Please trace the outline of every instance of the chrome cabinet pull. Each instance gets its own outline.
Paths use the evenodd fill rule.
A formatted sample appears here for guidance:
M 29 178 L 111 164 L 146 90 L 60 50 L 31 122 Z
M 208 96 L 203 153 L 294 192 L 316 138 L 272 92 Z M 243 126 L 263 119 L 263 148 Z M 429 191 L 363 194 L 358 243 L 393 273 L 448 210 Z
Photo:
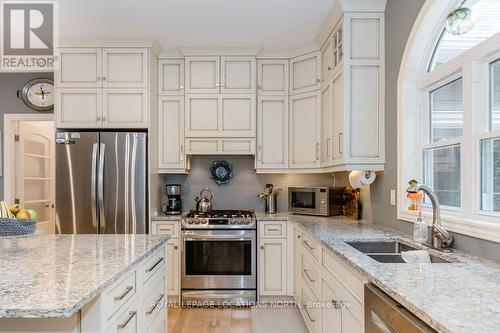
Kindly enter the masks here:
M 319 143 L 316 143 L 316 151 L 315 149 L 316 161 L 320 160 L 319 159 Z
M 315 250 L 315 248 L 310 245 L 305 239 L 302 243 L 310 250 Z
M 125 290 L 121 295 L 114 298 L 114 300 L 115 302 L 120 301 L 124 298 L 133 290 L 133 286 L 127 286 Z
M 103 76 L 102 79 L 102 81 L 106 81 L 106 76 Z
M 154 312 L 154 311 L 157 307 L 161 300 L 163 299 L 164 295 L 165 294 L 160 294 L 157 299 L 146 313 L 146 315 L 149 315 Z
M 338 146 L 339 144 L 338 151 L 339 149 L 339 154 L 343 154 L 342 144 L 343 138 L 343 133 L 339 133 L 338 138 L 339 136 L 339 142 Z
M 331 156 L 330 151 L 330 143 L 331 139 L 329 137 L 326 141 L 327 148 L 326 146 L 327 157 L 330 157 Z
M 306 276 L 310 281 L 310 282 L 314 283 L 315 281 L 316 280 L 312 279 L 308 273 L 308 270 L 307 269 L 303 269 L 303 271 Z
M 180 161 L 183 162 L 184 160 L 184 147 L 182 144 L 180 147 Z
M 119 324 L 117 325 L 117 329 L 124 329 L 128 324 L 135 316 L 137 312 L 135 311 L 130 311 L 129 314 L 128 318 L 121 324 Z
M 154 270 L 154 268 L 160 264 L 164 259 L 162 256 L 161 258 L 150 267 L 144 271 L 147 273 L 152 272 L 150 271 Z
M 270 232 L 277 231 L 282 231 L 280 229 L 276 228 L 268 228 L 267 231 L 272 231 Z
M 304 312 L 305 312 L 308 318 L 311 322 L 315 322 L 314 318 L 313 320 L 309 313 L 305 305 L 303 305 Z

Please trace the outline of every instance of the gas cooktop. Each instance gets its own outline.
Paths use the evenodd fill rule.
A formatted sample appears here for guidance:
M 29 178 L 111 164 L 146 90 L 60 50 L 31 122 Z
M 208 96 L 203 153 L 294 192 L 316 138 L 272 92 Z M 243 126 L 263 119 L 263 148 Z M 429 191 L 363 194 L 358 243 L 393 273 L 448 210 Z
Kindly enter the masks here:
M 204 212 L 192 211 L 184 216 L 182 220 L 182 227 L 185 229 L 255 229 L 256 222 L 255 213 L 250 210 L 210 210 L 212 211 Z

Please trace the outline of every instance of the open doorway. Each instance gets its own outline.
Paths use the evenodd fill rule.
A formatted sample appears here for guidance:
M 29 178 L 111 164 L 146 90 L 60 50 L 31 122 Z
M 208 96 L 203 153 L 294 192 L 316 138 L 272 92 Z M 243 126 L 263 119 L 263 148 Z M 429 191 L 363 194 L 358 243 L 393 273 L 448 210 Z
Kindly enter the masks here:
M 55 190 L 54 136 L 55 130 L 53 115 L 23 114 L 24 115 L 8 114 L 4 116 L 5 141 L 4 146 L 4 198 L 9 203 L 19 203 L 23 208 L 36 210 L 38 216 L 37 221 L 37 229 L 44 229 L 48 233 L 52 234 L 55 230 L 54 206 Z

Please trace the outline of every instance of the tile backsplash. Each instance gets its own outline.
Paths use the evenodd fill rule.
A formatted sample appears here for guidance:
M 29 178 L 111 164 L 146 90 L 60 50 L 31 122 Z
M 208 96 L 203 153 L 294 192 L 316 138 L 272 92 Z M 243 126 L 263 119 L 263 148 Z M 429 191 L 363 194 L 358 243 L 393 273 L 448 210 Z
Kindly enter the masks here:
M 185 210 L 195 209 L 195 198 L 204 187 L 209 187 L 214 194 L 213 209 L 252 209 L 258 212 L 264 211 L 265 207 L 264 199 L 258 198 L 257 195 L 264 190 L 266 184 L 270 183 L 277 187 L 283 188 L 283 193 L 278 196 L 278 211 L 286 211 L 288 203 L 287 190 L 288 186 L 303 186 L 307 185 L 330 186 L 346 186 L 348 182 L 348 173 L 336 173 L 335 178 L 330 174 L 256 174 L 254 167 L 254 156 L 194 156 L 191 160 L 191 169 L 189 175 L 163 175 L 163 184 L 181 184 L 183 205 Z M 215 160 L 225 160 L 232 164 L 234 176 L 229 184 L 217 185 L 211 178 L 209 169 Z M 165 203 L 165 187 L 162 186 L 162 199 Z

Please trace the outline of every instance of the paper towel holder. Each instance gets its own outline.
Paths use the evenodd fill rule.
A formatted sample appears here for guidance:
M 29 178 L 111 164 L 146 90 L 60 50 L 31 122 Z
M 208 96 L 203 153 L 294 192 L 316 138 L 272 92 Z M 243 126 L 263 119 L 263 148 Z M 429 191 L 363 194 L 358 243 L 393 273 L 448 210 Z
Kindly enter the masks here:
M 349 177 L 349 181 L 350 185 L 354 188 L 360 188 L 364 185 L 368 185 L 372 184 L 375 180 L 376 178 L 376 174 L 374 171 L 358 170 L 354 170 L 350 172 Z

